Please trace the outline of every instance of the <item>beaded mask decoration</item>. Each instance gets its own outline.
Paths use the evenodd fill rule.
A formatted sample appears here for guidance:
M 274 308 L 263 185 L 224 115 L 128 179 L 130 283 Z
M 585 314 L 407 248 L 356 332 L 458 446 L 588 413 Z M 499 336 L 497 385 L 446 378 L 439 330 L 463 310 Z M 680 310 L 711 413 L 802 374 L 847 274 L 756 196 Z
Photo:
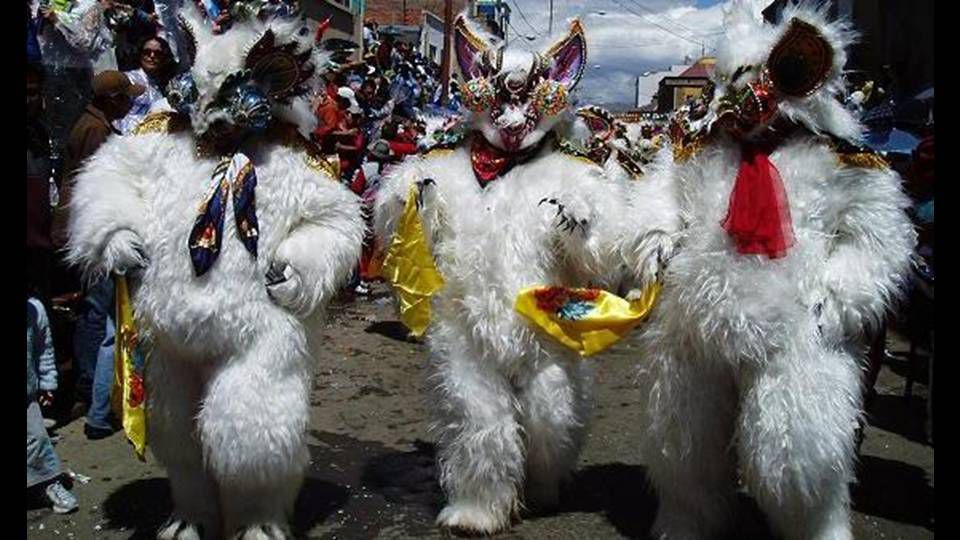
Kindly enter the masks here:
M 501 47 L 494 47 L 483 37 L 469 27 L 464 16 L 459 16 L 454 24 L 454 43 L 458 64 L 466 82 L 462 92 L 464 104 L 488 125 L 480 128 L 492 143 L 509 152 L 515 152 L 534 144 L 544 134 L 536 132 L 541 120 L 555 118 L 569 108 L 570 93 L 579 81 L 586 65 L 586 42 L 580 21 L 573 21 L 567 35 L 542 53 L 516 53 L 509 67 L 505 67 L 505 50 Z
M 726 86 L 726 92 L 718 99 L 716 126 L 725 129 L 738 138 L 747 137 L 768 127 L 776 117 L 780 103 L 786 99 L 807 97 L 821 88 L 828 78 L 833 64 L 834 52 L 832 47 L 816 27 L 795 18 L 791 21 L 785 34 L 774 46 L 765 62 L 758 66 L 749 65 L 740 67 L 729 77 L 719 75 L 720 82 Z M 755 75 L 754 79 L 742 85 L 738 85 L 739 80 L 749 74 Z
M 315 53 L 313 35 L 299 15 L 299 4 L 294 0 L 253 0 L 226 2 L 222 0 L 197 0 L 195 4 L 187 3 L 178 13 L 178 19 L 192 55 L 191 69 L 171 80 L 168 85 L 168 101 L 175 110 L 190 117 L 195 131 L 202 138 L 213 125 L 218 133 L 263 133 L 274 118 L 274 107 L 288 105 L 296 98 L 305 96 L 318 63 Z

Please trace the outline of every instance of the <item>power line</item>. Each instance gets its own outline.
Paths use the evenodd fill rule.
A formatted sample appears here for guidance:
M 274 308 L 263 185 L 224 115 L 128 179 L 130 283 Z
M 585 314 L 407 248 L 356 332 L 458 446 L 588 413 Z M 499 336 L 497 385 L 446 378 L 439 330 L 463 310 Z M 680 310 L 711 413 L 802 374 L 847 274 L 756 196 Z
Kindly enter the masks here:
M 533 31 L 538 37 L 542 35 L 542 33 L 530 23 L 523 12 L 520 8 L 516 1 L 517 0 L 511 0 L 511 2 L 514 6 L 521 17 L 524 21 Z
M 701 46 L 705 48 L 705 44 L 701 42 L 682 35 L 677 33 L 646 18 L 641 14 L 633 10 L 628 6 L 623 4 L 618 0 L 612 0 L 617 4 L 631 13 L 641 18 L 652 25 L 668 33 L 684 40 Z
M 630 0 L 632 3 L 651 14 L 658 17 L 662 21 L 668 21 L 672 24 L 689 32 L 691 36 L 697 36 L 701 35 L 700 32 L 690 28 L 673 19 L 661 14 L 642 4 L 637 0 Z
M 519 37 L 524 38 L 526 38 L 526 35 L 515 28 L 515 26 L 508 19 L 507 22 L 508 27 L 513 30 L 515 34 Z

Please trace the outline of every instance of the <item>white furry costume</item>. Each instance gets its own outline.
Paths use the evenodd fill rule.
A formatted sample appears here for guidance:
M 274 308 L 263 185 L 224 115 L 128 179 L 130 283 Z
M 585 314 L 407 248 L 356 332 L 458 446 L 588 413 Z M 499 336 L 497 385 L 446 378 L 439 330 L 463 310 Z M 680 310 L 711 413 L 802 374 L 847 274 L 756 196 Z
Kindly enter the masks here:
M 570 35 L 542 56 L 523 51 L 496 50 L 468 29 L 460 17 L 454 30 L 458 61 L 467 79 L 465 96 L 475 111 L 473 140 L 453 151 L 440 151 L 407 160 L 384 179 L 376 208 L 376 225 L 381 238 L 391 238 L 412 183 L 420 187 L 420 210 L 436 263 L 446 283 L 432 300 L 433 322 L 427 333 L 435 384 L 436 429 L 439 436 L 440 481 L 449 498 L 437 521 L 442 526 L 489 534 L 505 528 L 522 504 L 545 509 L 557 504 L 559 484 L 574 468 L 588 420 L 589 367 L 573 352 L 533 329 L 513 308 L 520 289 L 534 285 L 609 286 L 625 263 L 644 281 L 654 280 L 656 269 L 649 270 L 640 254 L 651 253 L 654 261 L 663 236 L 653 233 L 636 242 L 621 244 L 627 232 L 638 237 L 654 228 L 628 231 L 624 224 L 625 194 L 603 177 L 603 170 L 590 162 L 555 151 L 551 146 L 535 149 L 559 119 L 559 109 L 545 114 L 535 102 L 536 88 L 564 92 L 576 83 L 586 58 L 582 30 L 575 22 Z M 472 168 L 472 145 L 478 142 L 517 154 L 533 149 L 535 154 L 482 187 Z M 495 92 L 513 93 L 512 99 L 494 98 Z
M 854 434 L 860 409 L 860 371 L 855 343 L 865 327 L 878 325 L 900 287 L 916 237 L 904 210 L 910 203 L 900 188 L 900 177 L 863 149 L 848 153 L 837 140 L 857 141 L 862 128 L 835 98 L 851 34 L 840 22 L 827 22 L 824 12 L 805 5 L 788 8 L 780 26 L 765 25 L 742 4 L 735 4 L 726 17 L 726 35 L 717 55 L 718 93 L 711 110 L 723 114 L 724 97 L 740 95 L 746 84 L 759 81 L 759 67 L 799 85 L 814 51 L 831 51 L 809 94 L 796 96 L 774 89 L 781 118 L 801 127 L 782 138 L 770 156 L 785 186 L 796 243 L 780 258 L 740 254 L 722 226 L 741 159 L 741 144 L 717 123 L 713 136 L 678 152 L 690 156 L 674 170 L 683 223 L 677 250 L 666 271 L 662 297 L 641 340 L 641 379 L 649 398 L 642 442 L 652 481 L 661 499 L 654 532 L 662 538 L 711 538 L 729 526 L 739 467 L 745 484 L 778 533 L 790 539 L 850 538 L 848 482 L 853 480 Z M 766 121 L 740 138 L 769 135 Z M 799 70 L 783 75 L 779 70 L 788 65 Z
M 213 36 L 197 10 L 188 5 L 181 13 L 197 43 L 191 75 L 200 94 L 191 117 L 148 117 L 145 134 L 111 138 L 86 165 L 78 178 L 70 218 L 70 258 L 89 274 L 103 274 L 145 264 L 141 279 L 134 281 L 133 303 L 141 332 L 153 343 L 146 373 L 149 442 L 157 459 L 168 469 L 175 509 L 170 523 L 159 532 L 160 538 L 283 538 L 308 458 L 304 440 L 312 375 L 303 318 L 321 309 L 358 260 L 363 230 L 358 199 L 318 168 L 295 135 L 288 132 L 287 145 L 265 135 L 252 135 L 239 148 L 253 163 L 260 184 L 255 188 L 260 241 L 256 258 L 245 250 L 228 209 L 219 257 L 207 273 L 196 278 L 188 247 L 188 236 L 219 159 L 199 154 L 196 136 L 206 131 L 215 107 L 206 108 L 219 93 L 226 76 L 243 68 L 246 51 L 269 31 L 278 45 L 295 42 L 297 52 L 312 48 L 313 32 L 307 32 L 298 19 L 278 18 L 240 22 L 223 34 Z M 272 265 L 286 266 L 285 281 L 267 287 L 265 276 Z M 273 106 L 272 116 L 289 118 L 303 98 L 295 98 L 291 107 Z M 169 128 L 177 122 L 193 126 L 180 131 Z M 316 55 L 310 60 L 318 69 L 323 59 Z

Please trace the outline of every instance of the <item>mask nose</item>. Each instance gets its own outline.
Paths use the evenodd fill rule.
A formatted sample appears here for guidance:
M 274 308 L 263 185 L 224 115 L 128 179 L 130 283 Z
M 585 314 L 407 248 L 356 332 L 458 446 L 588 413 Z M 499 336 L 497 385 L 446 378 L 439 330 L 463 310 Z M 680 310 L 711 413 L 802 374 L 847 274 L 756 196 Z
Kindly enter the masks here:
M 506 107 L 504 111 L 496 120 L 497 126 L 502 129 L 517 129 L 523 126 L 526 121 L 525 106 L 515 106 L 511 105 Z

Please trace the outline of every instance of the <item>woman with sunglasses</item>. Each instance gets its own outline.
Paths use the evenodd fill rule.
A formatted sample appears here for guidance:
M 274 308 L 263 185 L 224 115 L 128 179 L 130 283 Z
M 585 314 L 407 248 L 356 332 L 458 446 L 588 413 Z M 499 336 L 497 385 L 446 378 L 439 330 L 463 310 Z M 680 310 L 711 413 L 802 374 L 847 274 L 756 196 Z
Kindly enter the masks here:
M 135 99 L 130 112 L 123 118 L 116 122 L 116 127 L 123 134 L 127 134 L 135 128 L 159 101 L 163 100 L 166 86 L 174 71 L 175 63 L 169 43 L 163 38 L 156 36 L 152 36 L 143 40 L 139 48 L 140 54 L 139 69 L 125 72 L 131 83 L 143 85 L 147 90 Z

